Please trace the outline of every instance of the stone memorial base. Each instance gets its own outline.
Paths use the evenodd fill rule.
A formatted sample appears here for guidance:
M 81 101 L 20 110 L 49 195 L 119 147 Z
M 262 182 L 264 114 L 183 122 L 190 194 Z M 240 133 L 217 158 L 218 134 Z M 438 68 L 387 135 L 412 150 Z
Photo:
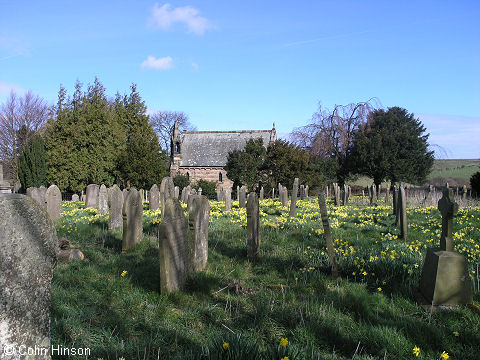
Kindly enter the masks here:
M 419 292 L 425 301 L 426 305 L 441 306 L 467 305 L 472 303 L 472 295 L 469 276 L 467 269 L 467 262 L 464 256 L 456 252 L 450 251 L 445 251 L 438 248 L 428 248 L 419 285 Z

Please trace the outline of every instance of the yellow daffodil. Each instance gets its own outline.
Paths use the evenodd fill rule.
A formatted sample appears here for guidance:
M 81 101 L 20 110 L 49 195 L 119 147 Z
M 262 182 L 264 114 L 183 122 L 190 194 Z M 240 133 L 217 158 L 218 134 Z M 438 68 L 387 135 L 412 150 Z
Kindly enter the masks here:
M 122 277 L 125 277 L 127 275 L 127 271 L 125 269 L 121 274 Z
M 288 340 L 285 338 L 281 338 L 280 346 L 285 347 L 288 345 Z
M 224 350 L 227 350 L 229 347 L 229 343 L 224 342 L 222 346 Z
M 454 331 L 453 334 L 456 338 L 457 337 L 459 336 L 459 333 L 456 331 Z
M 444 360 L 450 359 L 448 358 L 450 357 L 449 354 L 447 352 L 443 351 L 441 355 L 441 358 Z
M 413 348 L 413 354 L 418 357 L 420 353 L 420 348 L 416 346 Z

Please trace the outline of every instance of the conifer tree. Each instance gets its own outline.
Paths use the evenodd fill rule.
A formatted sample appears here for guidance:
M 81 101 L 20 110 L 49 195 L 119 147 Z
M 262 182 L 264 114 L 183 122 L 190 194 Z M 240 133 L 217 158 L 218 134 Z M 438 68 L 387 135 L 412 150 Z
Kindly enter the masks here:
M 37 134 L 24 148 L 20 156 L 18 163 L 18 171 L 20 182 L 24 193 L 28 187 L 38 187 L 47 185 L 46 173 L 46 153 L 43 139 Z

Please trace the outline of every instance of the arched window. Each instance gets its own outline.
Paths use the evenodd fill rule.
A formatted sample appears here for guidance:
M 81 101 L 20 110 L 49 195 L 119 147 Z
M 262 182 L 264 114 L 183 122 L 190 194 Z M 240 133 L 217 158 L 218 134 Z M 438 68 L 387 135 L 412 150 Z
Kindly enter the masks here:
M 219 172 L 218 180 L 219 182 L 223 182 L 223 176 L 221 172 Z
M 187 180 L 189 180 L 190 174 L 189 176 L 189 172 L 186 173 Z

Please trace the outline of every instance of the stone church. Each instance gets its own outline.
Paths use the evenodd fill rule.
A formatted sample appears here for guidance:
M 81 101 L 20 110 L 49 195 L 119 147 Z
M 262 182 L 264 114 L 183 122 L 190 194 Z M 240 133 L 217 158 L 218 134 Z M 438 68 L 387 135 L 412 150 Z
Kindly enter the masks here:
M 227 160 L 228 153 L 234 150 L 243 150 L 247 141 L 250 139 L 262 138 L 265 147 L 277 140 L 276 134 L 275 123 L 271 130 L 216 131 L 184 131 L 180 134 L 177 123 L 175 123 L 174 133 L 171 139 L 171 161 L 170 174 L 172 177 L 179 174 L 187 176 L 191 182 L 195 182 L 201 179 L 216 182 L 219 189 L 227 189 L 233 187 L 233 181 L 227 178 L 225 167 Z

